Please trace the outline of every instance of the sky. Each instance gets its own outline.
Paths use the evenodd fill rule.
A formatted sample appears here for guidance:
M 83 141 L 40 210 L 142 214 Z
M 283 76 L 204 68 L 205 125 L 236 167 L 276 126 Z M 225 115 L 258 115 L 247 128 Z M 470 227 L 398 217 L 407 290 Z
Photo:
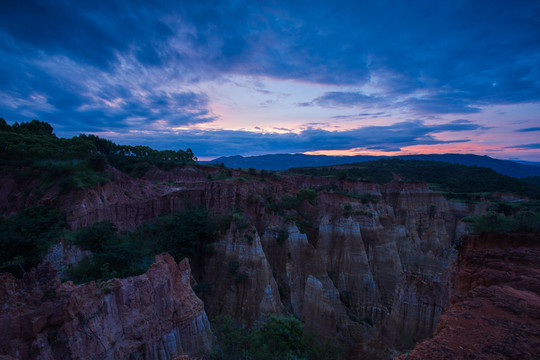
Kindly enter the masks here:
M 4 0 L 0 2 L 0 114 L 9 124 L 37 119 L 51 123 L 57 136 L 68 137 L 89 132 L 122 144 L 147 145 L 157 149 L 191 149 L 199 159 L 212 159 L 220 156 L 295 153 L 340 155 L 387 155 L 441 153 L 471 153 L 505 159 L 540 161 L 540 0 L 486 1 L 375 1 L 214 1 L 68 0 L 36 1 Z

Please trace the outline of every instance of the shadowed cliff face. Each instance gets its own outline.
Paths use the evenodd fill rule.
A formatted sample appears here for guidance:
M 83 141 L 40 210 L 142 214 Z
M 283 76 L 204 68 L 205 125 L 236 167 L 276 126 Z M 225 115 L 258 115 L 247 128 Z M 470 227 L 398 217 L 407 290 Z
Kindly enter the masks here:
M 177 265 L 171 256 L 165 254 L 156 256 L 155 262 L 145 274 L 120 280 L 114 279 L 98 285 L 94 282 L 78 285 L 59 282 L 56 270 L 46 264 L 40 266 L 20 280 L 14 278 L 9 274 L 0 274 L 0 301 L 3 305 L 0 314 L 0 353 L 24 359 L 169 359 L 182 354 L 195 354 L 209 349 L 212 341 L 209 323 L 201 301 L 194 294 L 190 285 L 190 268 L 186 259 Z
M 449 303 L 448 292 L 452 275 L 444 270 L 457 258 L 454 244 L 466 231 L 461 218 L 484 210 L 483 206 L 448 201 L 421 183 L 393 182 L 385 185 L 300 176 L 264 177 L 232 171 L 232 177 L 216 180 L 207 179 L 219 177 L 220 170 L 214 168 L 188 167 L 169 172 L 153 169 L 141 179 L 134 179 L 109 168 L 111 183 L 66 194 L 57 199 L 51 194 L 44 194 L 38 201 L 45 204 L 57 202 L 66 216 L 69 226 L 74 229 L 101 220 L 111 220 L 121 229 L 132 229 L 147 220 L 192 206 L 203 205 L 216 215 L 239 211 L 248 220 L 247 224 L 232 223 L 215 244 L 213 255 L 193 274 L 196 280 L 206 291 L 200 294 L 210 317 L 223 313 L 238 317 L 250 323 L 264 313 L 295 313 L 306 325 L 306 330 L 324 338 L 336 338 L 348 345 L 376 337 L 391 347 L 406 348 L 432 334 L 440 314 Z M 308 201 L 299 197 L 301 189 L 316 189 L 316 197 Z
M 464 250 L 456 264 L 455 288 L 451 297 L 452 305 L 441 315 L 433 338 L 420 343 L 407 355 L 408 359 L 540 359 L 540 261 L 540 238 L 525 234 L 489 234 L 484 236 L 471 236 L 464 243 Z M 406 359 L 404 354 L 398 359 Z

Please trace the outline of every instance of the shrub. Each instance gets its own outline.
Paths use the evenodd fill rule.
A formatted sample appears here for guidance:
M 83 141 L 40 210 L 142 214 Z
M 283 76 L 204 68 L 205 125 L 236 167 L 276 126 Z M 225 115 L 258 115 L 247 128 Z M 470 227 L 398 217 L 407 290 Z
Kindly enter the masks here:
M 246 327 L 242 322 L 227 315 L 223 315 L 216 318 L 212 325 L 212 330 L 218 342 L 210 355 L 211 359 L 221 360 L 236 359 L 268 360 L 279 359 L 333 360 L 339 358 L 342 350 L 331 341 L 320 343 L 312 336 L 304 333 L 304 327 L 301 321 L 293 317 L 282 317 L 274 315 L 266 316 L 252 328 Z
M 243 229 L 247 228 L 250 224 L 250 222 L 248 218 L 243 214 L 239 212 L 236 212 L 232 214 L 232 219 L 236 225 L 239 229 Z
M 519 211 L 513 216 L 507 216 L 494 212 L 490 212 L 487 214 L 463 218 L 465 219 L 462 220 L 470 224 L 470 231 L 475 234 L 480 234 L 492 232 L 540 232 L 540 212 L 527 210 L 523 211 Z
M 70 270 L 70 279 L 76 282 L 85 282 L 93 280 L 105 280 L 115 277 L 122 277 L 144 273 L 153 261 L 154 255 L 166 251 L 178 261 L 185 257 L 189 258 L 192 266 L 201 266 L 203 259 L 213 251 L 212 243 L 215 239 L 216 229 L 214 221 L 210 218 L 206 209 L 196 208 L 186 210 L 169 216 L 161 217 L 142 225 L 133 232 L 122 235 L 118 234 L 114 225 L 109 222 L 101 222 L 79 230 L 75 233 L 74 242 L 83 248 L 93 252 L 93 257 L 80 263 L 74 268 Z
M 104 221 L 102 222 L 97 222 L 90 226 L 84 227 L 78 230 L 75 234 L 74 239 L 74 243 L 85 249 L 95 252 L 103 249 L 106 243 L 116 238 L 117 228 L 111 221 Z
M 91 169 L 98 172 L 105 170 L 107 164 L 107 160 L 105 156 L 103 154 L 99 153 L 92 153 L 88 158 L 88 164 Z
M 311 204 L 313 205 L 315 204 L 315 200 L 317 197 L 317 192 L 313 189 L 301 189 L 298 194 L 297 197 L 300 201 L 307 201 Z
M 59 239 L 62 234 L 65 223 L 64 216 L 57 210 L 51 207 L 45 206 L 34 206 L 24 210 L 17 214 L 5 220 L 0 218 L 0 268 L 4 271 L 8 271 L 17 276 L 22 276 L 24 272 L 37 265 L 47 250 L 51 246 Z

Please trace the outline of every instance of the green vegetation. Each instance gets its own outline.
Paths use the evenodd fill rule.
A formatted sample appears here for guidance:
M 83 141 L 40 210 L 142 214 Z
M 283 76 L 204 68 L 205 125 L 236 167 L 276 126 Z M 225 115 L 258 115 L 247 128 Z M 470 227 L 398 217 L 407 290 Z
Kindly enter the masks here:
M 238 212 L 234 212 L 231 216 L 231 221 L 233 221 L 236 225 L 238 229 L 243 229 L 247 228 L 250 224 L 250 222 L 248 218 L 242 213 L 237 211 Z
M 54 184 L 58 184 L 60 191 L 67 191 L 73 188 L 82 188 L 108 181 L 108 177 L 104 172 L 105 167 L 102 159 L 96 151 L 92 143 L 79 138 L 67 139 L 59 139 L 53 133 L 52 127 L 48 123 L 33 120 L 29 123 L 7 125 L 4 119 L 0 118 L 0 167 L 14 169 L 16 173 L 16 179 L 21 183 L 38 177 L 41 178 L 41 192 Z
M 313 189 L 300 189 L 297 195 L 297 199 L 300 201 L 307 201 L 311 204 L 314 205 L 316 204 L 315 200 L 317 196 L 317 192 Z
M 65 219 L 56 209 L 44 206 L 34 206 L 4 220 L 0 216 L 0 271 L 7 271 L 19 277 L 38 264 L 45 253 L 61 236 L 65 225 Z
M 94 135 L 81 135 L 68 139 L 56 137 L 50 124 L 36 120 L 26 123 L 9 125 L 0 117 L 0 167 L 15 170 L 17 179 L 22 182 L 39 177 L 42 191 L 54 185 L 58 185 L 61 191 L 68 191 L 74 188 L 82 188 L 109 181 L 106 171 L 107 163 L 132 176 L 140 177 L 152 166 L 168 169 L 177 166 L 194 163 L 196 159 L 190 149 L 174 151 L 170 150 L 160 151 L 144 146 L 138 146 L 118 145 L 108 140 L 100 138 Z
M 422 181 L 428 183 L 432 189 L 446 193 L 450 197 L 475 200 L 471 194 L 499 192 L 514 193 L 534 198 L 540 198 L 540 186 L 538 186 L 538 180 L 534 178 L 522 180 L 499 174 L 493 170 L 481 167 L 452 164 L 436 161 L 426 161 L 395 159 L 379 159 L 381 160 L 360 163 L 350 168 L 328 167 L 306 168 L 293 168 L 288 172 L 308 176 L 332 177 L 340 180 L 367 181 L 382 184 L 389 182 L 396 176 L 400 177 L 402 181 Z
M 212 243 L 215 241 L 217 226 L 206 210 L 201 208 L 186 209 L 170 216 L 160 217 L 142 225 L 134 231 L 122 235 L 118 234 L 117 230 L 111 222 L 100 222 L 78 230 L 74 235 L 74 242 L 84 249 L 92 251 L 93 255 L 91 259 L 86 259 L 70 270 L 70 278 L 75 282 L 80 283 L 95 280 L 107 280 L 114 277 L 124 277 L 144 273 L 153 261 L 155 254 L 166 252 L 170 254 L 178 261 L 187 256 L 192 266 L 196 267 L 201 265 L 205 257 L 209 255 L 213 249 Z
M 492 232 L 527 232 L 540 233 L 540 209 L 533 210 L 521 209 L 509 213 L 505 211 L 506 207 L 498 205 L 499 212 L 495 209 L 487 214 L 468 217 L 463 219 L 470 224 L 470 231 L 475 234 L 482 234 Z
M 279 213 L 283 213 L 283 210 L 299 209 L 303 202 L 307 202 L 312 205 L 316 205 L 317 192 L 313 189 L 302 189 L 294 196 L 283 196 L 277 203 L 274 199 L 274 195 L 266 188 L 262 195 L 264 199 L 267 210 Z
M 213 324 L 213 331 L 217 339 L 217 344 L 209 356 L 212 360 L 271 360 L 276 359 L 301 360 L 330 360 L 339 358 L 342 351 L 334 342 L 328 341 L 321 343 L 305 333 L 301 321 L 293 317 L 279 317 L 271 314 L 252 328 L 248 328 L 241 322 L 225 315 L 217 318 Z
M 352 205 L 348 204 L 347 204 L 345 205 L 344 206 L 344 216 L 350 217 L 351 216 L 359 216 L 357 215 L 366 216 L 373 216 L 373 214 L 364 210 L 360 209 L 353 209 Z
M 109 163 L 118 169 L 134 177 L 139 177 L 145 174 L 148 169 L 152 166 L 167 170 L 188 164 L 193 164 L 197 159 L 194 155 L 191 149 L 181 150 L 176 151 L 170 150 L 165 150 L 159 151 L 146 146 L 117 145 L 108 140 L 100 138 L 94 135 L 83 135 L 73 139 L 91 142 L 99 153 L 104 155 Z
M 273 212 L 285 218 L 285 220 L 294 222 L 300 231 L 301 233 L 314 234 L 316 230 L 309 211 L 303 211 L 305 206 L 308 204 L 315 206 L 317 204 L 316 199 L 318 195 L 316 189 L 302 189 L 294 196 L 284 196 L 278 201 L 276 201 L 275 194 L 273 194 L 269 188 L 265 188 L 261 195 L 265 205 L 265 210 L 268 214 Z M 279 243 L 283 237 L 281 236 L 278 241 Z

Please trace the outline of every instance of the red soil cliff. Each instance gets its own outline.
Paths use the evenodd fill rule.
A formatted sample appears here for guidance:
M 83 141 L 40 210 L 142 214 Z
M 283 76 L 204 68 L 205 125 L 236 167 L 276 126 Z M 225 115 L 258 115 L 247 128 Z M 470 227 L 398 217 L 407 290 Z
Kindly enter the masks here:
M 540 240 L 539 236 L 512 234 L 489 234 L 484 236 L 471 236 L 464 244 L 464 250 L 459 259 L 455 287 L 455 294 L 452 298 L 452 305 L 441 315 L 433 338 L 419 344 L 410 352 L 399 357 L 400 360 L 433 359 L 484 359 L 488 360 L 513 359 L 540 359 Z
M 144 275 L 112 280 L 99 284 L 92 282 L 77 286 L 70 282 L 60 284 L 56 271 L 48 265 L 42 265 L 20 280 L 6 273 L 0 274 L 0 301 L 3 305 L 0 311 L 0 354 L 22 359 L 169 359 L 182 354 L 195 354 L 210 349 L 212 338 L 208 321 L 202 302 L 193 292 L 190 285 L 191 276 L 189 264 L 186 259 L 177 264 L 169 254 L 157 255 L 154 263 Z

